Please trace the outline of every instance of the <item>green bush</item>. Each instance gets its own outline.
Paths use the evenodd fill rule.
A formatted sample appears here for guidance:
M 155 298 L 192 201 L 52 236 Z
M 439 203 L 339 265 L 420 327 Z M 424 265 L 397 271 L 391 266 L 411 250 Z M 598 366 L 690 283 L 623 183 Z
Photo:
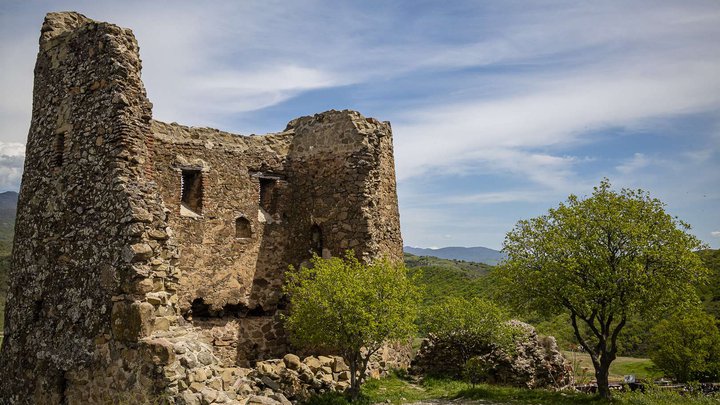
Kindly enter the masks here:
M 679 312 L 661 321 L 652 329 L 650 357 L 659 368 L 679 382 L 698 381 L 714 381 L 720 378 L 720 332 L 714 317 L 698 308 L 694 308 L 686 312 Z
M 492 365 L 487 362 L 483 357 L 475 356 L 468 360 L 465 364 L 463 372 L 463 375 L 466 381 L 471 384 L 473 388 L 478 384 L 484 381 L 486 381 L 489 375 Z
M 461 367 L 475 355 L 488 352 L 495 347 L 500 347 L 508 352 L 512 352 L 514 348 L 514 337 L 517 331 L 506 323 L 508 316 L 501 308 L 491 301 L 480 298 L 449 297 L 443 301 L 426 309 L 421 314 L 421 330 L 426 333 L 435 335 L 441 341 L 448 342 L 455 346 L 461 356 Z

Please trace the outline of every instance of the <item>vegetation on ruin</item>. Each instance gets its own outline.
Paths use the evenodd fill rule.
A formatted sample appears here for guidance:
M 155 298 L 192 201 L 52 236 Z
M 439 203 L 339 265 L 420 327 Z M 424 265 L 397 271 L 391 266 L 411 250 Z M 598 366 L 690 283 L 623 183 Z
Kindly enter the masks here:
M 351 372 L 350 389 L 351 396 L 357 396 L 360 386 L 366 378 L 366 367 L 371 356 L 387 341 L 407 339 L 416 333 L 417 302 L 420 298 L 420 291 L 408 274 L 403 264 L 382 260 L 367 264 L 360 262 L 355 256 L 353 251 L 347 251 L 343 258 L 337 257 L 325 259 L 315 256 L 311 261 L 311 266 L 290 270 L 287 274 L 286 291 L 290 298 L 290 312 L 286 319 L 286 325 L 294 342 L 302 346 L 335 350 L 341 354 L 347 362 Z
M 512 350 L 515 335 L 516 331 L 505 322 L 510 318 L 505 312 L 491 301 L 476 297 L 468 299 L 460 297 L 449 297 L 443 301 L 424 309 L 421 314 L 421 321 L 422 331 L 427 334 L 431 333 L 456 348 L 461 356 L 462 364 L 467 363 L 474 355 L 491 351 L 493 347 L 501 347 L 508 351 Z
M 508 260 L 493 273 L 501 297 L 516 308 L 550 314 L 563 312 L 569 314 L 575 336 L 592 360 L 600 396 L 610 398 L 608 384 L 609 368 L 618 353 L 618 338 L 630 316 L 639 315 L 646 319 L 654 317 L 665 309 L 689 302 L 696 294 L 695 286 L 707 276 L 699 256 L 692 252 L 703 246 L 699 240 L 688 233 L 689 225 L 667 214 L 663 203 L 641 190 L 613 191 L 608 180 L 603 180 L 589 198 L 581 199 L 573 195 L 558 207 L 539 217 L 521 221 L 505 236 L 504 249 L 509 256 Z

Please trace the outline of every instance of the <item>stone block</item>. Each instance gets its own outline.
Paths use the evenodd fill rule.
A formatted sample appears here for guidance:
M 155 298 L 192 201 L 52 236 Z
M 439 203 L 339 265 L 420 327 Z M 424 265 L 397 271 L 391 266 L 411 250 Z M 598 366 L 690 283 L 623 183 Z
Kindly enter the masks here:
M 303 361 L 304 364 L 307 365 L 312 372 L 315 373 L 322 367 L 322 365 L 318 358 L 310 356 L 311 357 L 306 357 Z
M 345 371 L 349 371 L 350 369 L 342 357 L 338 356 L 333 356 L 332 372 L 336 373 Z
M 141 303 L 137 302 L 130 303 L 126 301 L 118 301 L 113 304 L 111 312 L 112 329 L 114 338 L 123 341 L 136 341 L 140 338 L 147 335 L 152 331 L 154 314 L 154 307 L 146 302 Z

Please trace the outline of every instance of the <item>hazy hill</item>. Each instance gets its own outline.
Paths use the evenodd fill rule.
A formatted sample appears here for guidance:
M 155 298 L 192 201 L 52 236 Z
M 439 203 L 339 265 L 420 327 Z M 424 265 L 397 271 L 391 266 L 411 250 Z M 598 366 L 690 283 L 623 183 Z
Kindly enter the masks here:
M 505 258 L 505 254 L 499 251 L 493 249 L 482 247 L 447 247 L 435 249 L 427 248 L 420 248 L 405 246 L 403 251 L 418 256 L 432 256 L 444 259 L 461 260 L 496 265 Z
M 10 258 L 16 213 L 16 208 L 18 196 L 17 192 L 4 192 L 0 194 L 0 332 L 2 332 L 4 316 L 5 303 L 8 285 L 8 274 L 10 262 Z
M 13 235 L 16 212 L 16 208 L 18 196 L 17 192 L 10 191 L 6 192 L 0 193 L 0 254 L 2 254 L 4 250 L 8 249 L 11 243 Z

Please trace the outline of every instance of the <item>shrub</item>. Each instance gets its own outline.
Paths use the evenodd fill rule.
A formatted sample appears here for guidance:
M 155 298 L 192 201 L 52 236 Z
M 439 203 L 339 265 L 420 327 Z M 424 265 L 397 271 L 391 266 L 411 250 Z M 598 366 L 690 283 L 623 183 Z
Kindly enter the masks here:
M 696 381 L 713 381 L 720 378 L 720 334 L 714 317 L 698 308 L 694 308 L 686 312 L 679 312 L 659 322 L 652 330 L 650 357 L 659 368 L 679 382 Z
M 342 354 L 350 367 L 350 392 L 354 399 L 359 393 L 359 388 L 366 376 L 366 370 L 369 359 L 387 340 L 406 339 L 416 332 L 415 320 L 417 314 L 416 305 L 420 298 L 418 289 L 408 276 L 403 263 L 393 263 L 387 260 L 380 260 L 370 264 L 361 263 L 351 251 L 347 251 L 344 258 L 323 259 L 316 256 L 311 260 L 312 268 L 303 267 L 298 270 L 292 269 L 287 275 L 288 279 L 285 291 L 290 295 L 290 312 L 285 322 L 292 340 L 302 346 L 335 350 Z

